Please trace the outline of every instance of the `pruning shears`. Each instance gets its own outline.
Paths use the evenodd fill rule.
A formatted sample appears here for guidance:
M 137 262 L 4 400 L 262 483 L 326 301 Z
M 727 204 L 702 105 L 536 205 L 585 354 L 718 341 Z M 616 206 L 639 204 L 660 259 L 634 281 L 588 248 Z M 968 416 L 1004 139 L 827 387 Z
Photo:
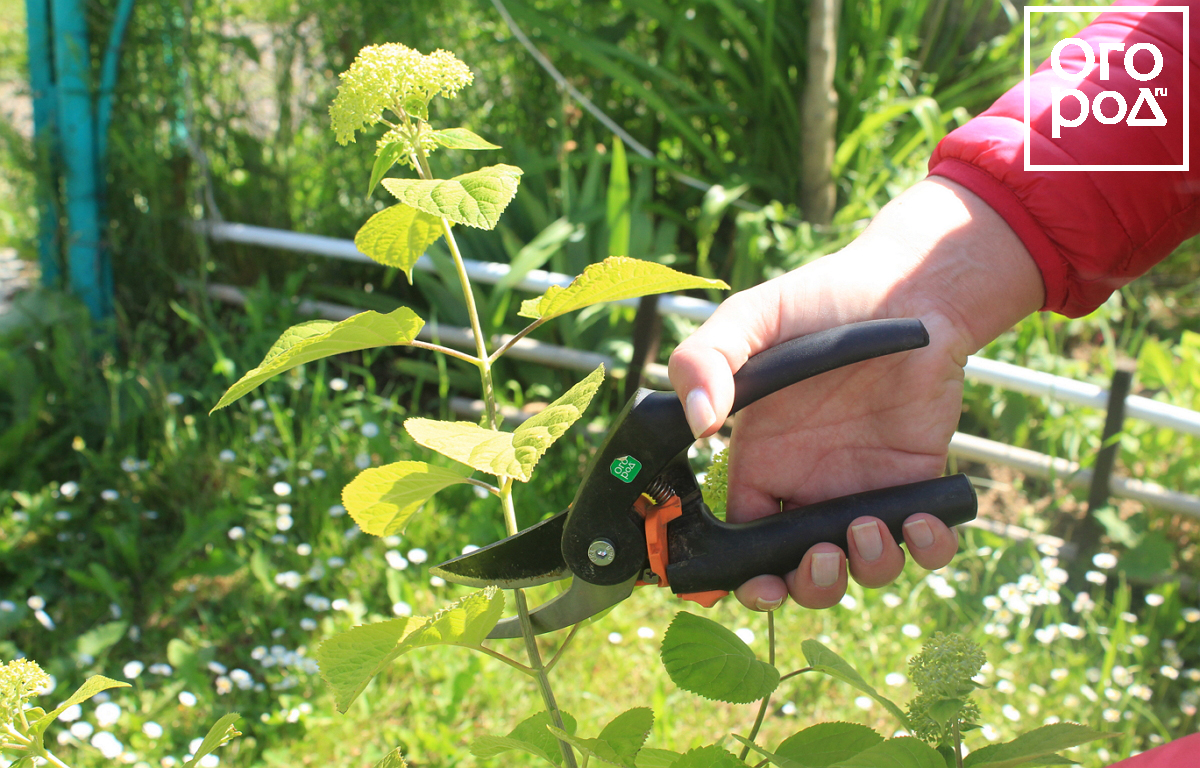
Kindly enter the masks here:
M 846 529 L 856 517 L 867 515 L 881 519 L 899 542 L 903 523 L 912 513 L 926 512 L 953 526 L 975 518 L 978 501 L 969 480 L 962 474 L 849 495 L 789 510 L 748 523 L 732 524 L 717 519 L 704 502 L 686 453 L 694 440 L 677 394 L 641 388 L 631 397 L 585 470 L 578 492 L 567 510 L 503 540 L 436 566 L 432 572 L 450 581 L 479 587 L 526 588 L 572 577 L 571 587 L 529 613 L 536 634 L 567 628 L 609 609 L 630 596 L 637 585 L 654 584 L 707 607 L 751 578 L 761 574 L 782 575 L 794 569 L 808 549 L 819 542 L 831 542 L 846 550 Z M 736 374 L 733 412 L 790 385 L 825 372 L 862 361 L 927 346 L 930 337 L 917 319 L 887 319 L 850 324 L 797 338 L 751 357 Z M 500 621 L 488 637 L 509 638 L 522 635 L 517 617 Z

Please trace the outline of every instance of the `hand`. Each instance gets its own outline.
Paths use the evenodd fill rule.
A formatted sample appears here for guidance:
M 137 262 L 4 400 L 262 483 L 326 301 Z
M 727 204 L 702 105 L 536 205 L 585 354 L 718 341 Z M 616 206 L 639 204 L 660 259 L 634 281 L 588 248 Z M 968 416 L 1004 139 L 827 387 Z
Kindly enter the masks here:
M 936 179 L 921 182 L 884 209 L 863 235 L 840 252 L 732 297 L 670 357 L 670 375 L 697 437 L 714 433 L 724 421 L 733 401 L 732 376 L 751 355 L 792 338 L 841 324 L 887 317 L 917 317 L 930 333 L 930 346 L 831 371 L 776 393 L 739 412 L 730 449 L 727 516 L 739 523 L 818 500 L 940 476 L 961 410 L 963 369 L 967 356 L 1042 304 L 1041 276 L 1018 238 L 997 214 L 970 192 L 950 182 Z M 836 545 L 825 543 L 812 548 L 785 579 L 763 575 L 744 584 L 735 594 L 748 609 L 771 610 L 789 594 L 804 607 L 822 608 L 837 604 L 847 588 L 847 556 Z M 906 557 L 882 522 L 866 516 L 853 522 L 848 533 L 850 574 L 865 586 L 880 587 L 897 578 Z M 924 568 L 946 566 L 957 550 L 957 535 L 931 515 L 915 514 L 906 521 L 903 532 L 910 554 Z

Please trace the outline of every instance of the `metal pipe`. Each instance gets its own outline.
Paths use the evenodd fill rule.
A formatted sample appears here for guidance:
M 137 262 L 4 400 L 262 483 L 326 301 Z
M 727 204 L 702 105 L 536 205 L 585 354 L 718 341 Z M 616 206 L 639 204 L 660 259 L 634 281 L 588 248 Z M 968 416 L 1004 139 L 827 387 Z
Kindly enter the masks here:
M 26 0 L 29 73 L 34 130 L 34 144 L 39 174 L 37 197 L 38 221 L 38 250 L 42 284 L 47 287 L 58 287 L 62 271 L 59 261 L 57 237 L 58 212 L 52 189 L 56 124 L 56 109 L 50 27 L 49 0 Z

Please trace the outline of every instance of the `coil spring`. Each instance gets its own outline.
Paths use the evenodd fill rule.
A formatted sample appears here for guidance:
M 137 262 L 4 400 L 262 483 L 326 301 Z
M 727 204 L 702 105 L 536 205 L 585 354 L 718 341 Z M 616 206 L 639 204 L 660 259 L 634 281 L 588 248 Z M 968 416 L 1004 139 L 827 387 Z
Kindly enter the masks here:
M 656 505 L 662 504 L 676 494 L 666 479 L 660 476 L 654 479 L 643 492 L 646 495 L 653 499 Z

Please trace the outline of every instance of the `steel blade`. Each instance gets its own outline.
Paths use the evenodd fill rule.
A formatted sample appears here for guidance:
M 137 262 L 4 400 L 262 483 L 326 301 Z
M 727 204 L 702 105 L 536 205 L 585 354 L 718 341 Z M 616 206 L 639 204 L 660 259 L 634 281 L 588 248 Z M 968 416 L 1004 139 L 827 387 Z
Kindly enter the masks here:
M 638 575 L 620 584 L 600 587 L 576 577 L 568 590 L 530 612 L 530 620 L 535 634 L 541 634 L 566 628 L 585 620 L 615 605 L 630 596 L 638 580 Z M 519 617 L 512 617 L 500 621 L 487 636 L 492 639 L 516 638 L 522 635 Z
M 527 588 L 555 581 L 571 575 L 561 555 L 561 539 L 567 510 L 503 540 L 433 567 L 429 572 L 452 582 L 475 587 L 498 586 L 505 589 Z

